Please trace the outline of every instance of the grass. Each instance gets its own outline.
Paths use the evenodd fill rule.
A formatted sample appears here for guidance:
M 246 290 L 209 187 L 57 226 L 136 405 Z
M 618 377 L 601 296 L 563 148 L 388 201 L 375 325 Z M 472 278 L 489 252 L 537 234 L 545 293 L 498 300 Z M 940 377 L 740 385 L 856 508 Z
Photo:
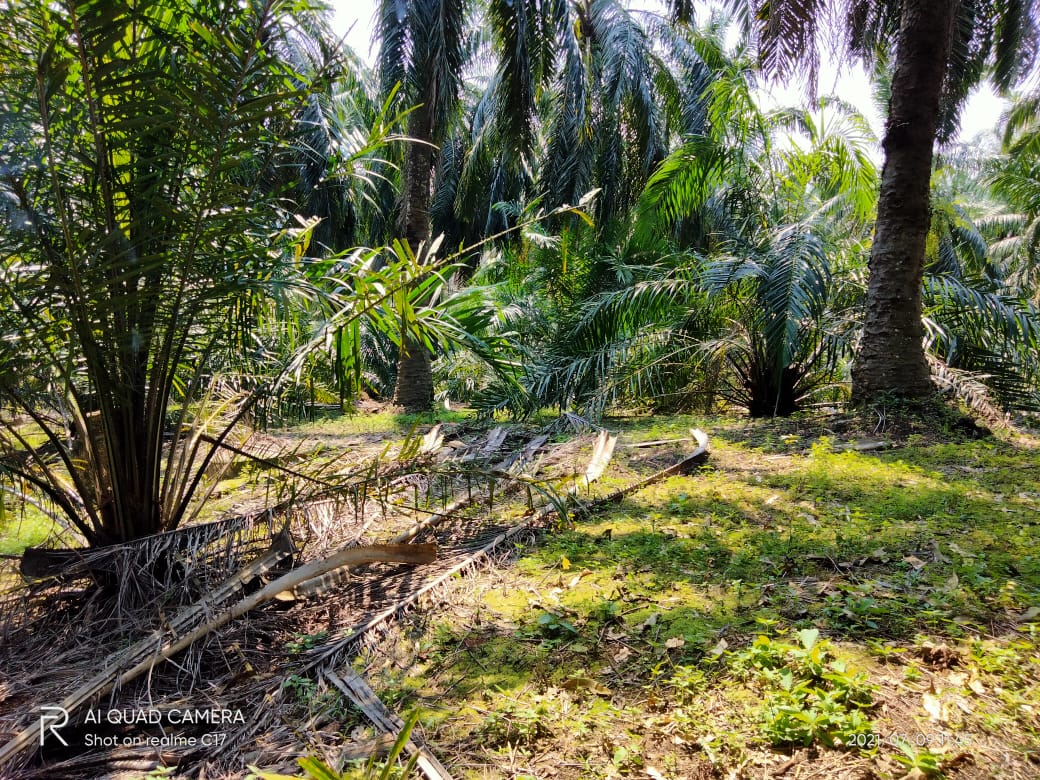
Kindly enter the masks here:
M 404 414 L 391 408 L 372 413 L 336 414 L 321 417 L 313 421 L 302 423 L 283 430 L 295 435 L 312 436 L 342 436 L 371 433 L 386 434 L 392 432 L 406 434 L 417 425 L 425 426 L 440 423 L 471 423 L 474 418 L 474 412 L 466 410 L 437 410 L 432 412 L 416 414 Z
M 731 417 L 627 418 L 606 423 L 621 434 L 619 449 L 598 490 L 604 493 L 674 462 L 692 446 L 689 441 L 635 449 L 630 443 L 684 439 L 695 425 L 712 436 L 711 459 L 698 473 L 659 482 L 607 508 L 562 524 L 494 569 L 460 577 L 441 603 L 388 630 L 381 646 L 368 646 L 356 663 L 392 711 L 416 713 L 427 741 L 458 777 L 669 778 L 797 776 L 796 764 L 813 764 L 803 774 L 832 777 L 1036 777 L 1040 769 L 1040 485 L 1034 473 L 1038 440 L 1025 436 L 974 439 L 944 418 L 887 419 L 885 431 L 862 418 L 833 416 L 750 422 Z M 362 439 L 370 450 L 438 421 L 468 427 L 473 417 L 455 411 L 420 417 L 381 413 L 322 420 L 293 428 L 284 435 L 327 439 L 329 452 L 348 450 Z M 49 533 L 48 521 L 29 510 L 0 520 L 0 552 L 15 554 Z M 341 706 L 303 679 L 289 678 L 286 695 L 304 715 Z M 294 634 L 287 650 L 302 654 L 322 637 L 318 632 Z M 247 472 L 223 487 L 229 502 L 258 475 Z M 850 451 L 850 442 L 886 441 L 882 450 Z M 346 734 L 360 723 L 350 712 L 336 712 Z
M 660 482 L 610 509 L 548 534 L 508 567 L 466 582 L 476 592 L 452 613 L 421 632 L 408 686 L 384 674 L 385 689 L 402 705 L 426 707 L 436 749 L 458 755 L 463 777 L 595 777 L 753 775 L 791 761 L 831 762 L 835 775 L 860 770 L 882 776 L 957 777 L 970 764 L 995 777 L 1035 777 L 1040 739 L 1040 534 L 1036 518 L 1040 499 L 1032 441 L 948 439 L 954 431 L 901 432 L 887 450 L 859 452 L 840 449 L 865 432 L 835 435 L 822 420 L 806 419 L 777 423 L 681 418 L 621 421 L 623 443 L 682 437 L 693 424 L 713 434 L 711 463 L 697 474 Z M 632 468 L 642 450 L 629 450 L 616 469 Z
M 0 512 L 0 555 L 20 555 L 27 547 L 39 545 L 49 538 L 59 533 L 61 529 L 52 519 L 30 504 L 19 505 L 17 512 L 5 506 L 4 511 Z M 14 502 L 9 496 L 7 502 Z

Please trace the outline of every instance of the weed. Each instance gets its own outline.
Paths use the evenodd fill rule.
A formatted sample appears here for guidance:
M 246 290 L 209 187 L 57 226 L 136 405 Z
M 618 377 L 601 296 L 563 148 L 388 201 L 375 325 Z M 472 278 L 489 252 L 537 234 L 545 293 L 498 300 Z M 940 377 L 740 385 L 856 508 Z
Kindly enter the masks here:
M 536 622 L 539 630 L 545 637 L 552 639 L 558 639 L 567 635 L 576 636 L 579 634 L 578 630 L 573 624 L 566 620 L 561 616 L 553 612 L 545 611 L 539 615 Z
M 504 699 L 495 710 L 487 714 L 480 728 L 481 733 L 487 737 L 493 745 L 529 746 L 552 733 L 548 725 L 552 714 L 548 703 L 543 696 L 534 696 L 532 703 L 524 703 L 511 699 Z
M 916 770 L 918 776 L 934 778 L 940 778 L 944 777 L 942 770 L 941 758 L 925 748 L 916 747 L 904 739 L 897 739 L 893 741 L 900 753 L 893 756 L 896 761 L 912 770 Z
M 337 772 L 325 762 L 312 756 L 297 759 L 298 764 L 303 771 L 303 775 L 289 776 L 261 771 L 251 766 L 245 780 L 407 780 L 414 776 L 414 772 L 419 756 L 418 751 L 403 765 L 398 765 L 419 717 L 417 710 L 410 717 L 398 735 L 385 761 L 377 761 L 374 755 L 366 761 L 351 762 L 343 772 Z
M 873 725 L 866 713 L 873 705 L 872 687 L 864 675 L 850 672 L 845 663 L 832 657 L 829 642 L 820 640 L 817 629 L 804 629 L 797 632 L 798 644 L 787 643 L 760 635 L 748 649 L 734 655 L 731 662 L 737 670 L 753 676 L 766 688 L 766 699 L 759 712 L 765 737 L 776 746 L 822 744 L 828 747 L 841 747 L 854 742 L 856 736 L 872 732 Z
M 354 713 L 350 709 L 341 696 L 333 691 L 319 691 L 317 683 L 311 678 L 293 674 L 289 674 L 282 683 L 282 689 L 289 693 L 293 702 L 311 714 L 324 713 L 331 718 L 339 720 L 348 720 L 354 717 Z
M 689 703 L 702 694 L 706 686 L 705 673 L 697 667 L 686 665 L 677 665 L 674 670 L 668 684 L 679 700 L 684 703 Z
M 285 647 L 288 652 L 295 655 L 301 654 L 315 647 L 327 638 L 328 634 L 327 630 L 311 634 L 305 634 L 299 633 L 295 635 L 294 639 L 287 642 Z

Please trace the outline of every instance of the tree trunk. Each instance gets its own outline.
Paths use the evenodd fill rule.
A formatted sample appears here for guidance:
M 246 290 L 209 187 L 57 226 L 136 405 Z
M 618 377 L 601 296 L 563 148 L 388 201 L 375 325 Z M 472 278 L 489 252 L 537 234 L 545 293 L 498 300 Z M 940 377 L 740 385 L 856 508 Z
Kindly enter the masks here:
M 419 257 L 424 241 L 427 246 L 430 238 L 430 206 L 432 178 L 435 150 L 432 145 L 433 131 L 432 97 L 428 96 L 424 103 L 410 114 L 408 126 L 409 135 L 413 140 L 406 148 L 402 176 L 402 198 L 396 223 L 397 233 L 407 241 L 413 252 Z M 432 411 L 434 399 L 431 356 L 425 345 L 407 335 L 403 338 L 398 360 L 394 402 L 409 412 Z
M 885 152 L 874 241 L 869 262 L 869 277 L 864 328 L 852 372 L 852 395 L 855 402 L 872 402 L 884 393 L 920 401 L 934 393 L 923 344 L 922 292 L 925 246 L 930 223 L 929 193 L 933 151 L 957 5 L 956 0 L 904 0 L 891 92 L 890 109 L 883 146 Z
M 405 411 L 410 413 L 430 411 L 433 407 L 434 398 L 431 359 L 430 353 L 423 344 L 409 337 L 404 340 L 397 364 L 397 383 L 395 388 L 394 403 L 403 407 Z

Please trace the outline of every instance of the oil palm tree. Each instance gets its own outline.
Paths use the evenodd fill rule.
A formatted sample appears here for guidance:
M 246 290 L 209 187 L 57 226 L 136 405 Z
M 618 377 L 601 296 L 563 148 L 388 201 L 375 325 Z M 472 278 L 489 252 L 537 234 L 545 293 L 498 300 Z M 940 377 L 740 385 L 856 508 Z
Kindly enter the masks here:
M 681 131 L 683 120 L 673 116 L 696 117 L 702 79 L 707 69 L 690 49 L 683 59 L 672 44 L 668 60 L 656 49 L 656 38 L 617 0 L 588 0 L 572 3 L 561 0 L 490 0 L 479 7 L 489 21 L 490 35 L 474 44 L 464 45 L 469 2 L 416 1 L 382 3 L 377 32 L 382 42 L 379 67 L 384 90 L 400 82 L 403 105 L 416 106 L 408 120 L 407 134 L 414 140 L 403 159 L 397 229 L 415 251 L 430 238 L 431 212 L 453 239 L 470 238 L 510 225 L 510 219 L 495 205 L 506 200 L 537 201 L 550 209 L 578 202 L 589 189 L 601 188 L 596 215 L 605 223 L 632 204 L 655 165 L 668 153 L 668 133 Z M 428 371 L 429 356 L 411 337 L 402 353 L 396 396 L 401 403 L 423 409 L 433 400 Z M 476 98 L 466 128 L 460 122 L 461 81 L 469 52 L 477 64 L 483 62 L 485 87 Z
M 1006 89 L 1031 68 L 1035 51 L 1038 5 L 1032 1 L 1010 4 L 998 2 L 961 3 L 951 0 L 828 3 L 823 0 L 768 2 L 736 0 L 730 4 L 738 10 L 758 40 L 762 64 L 770 72 L 783 78 L 802 68 L 813 79 L 818 62 L 818 20 L 827 18 L 828 11 L 844 11 L 850 51 L 871 61 L 894 51 L 888 119 L 882 145 L 885 155 L 871 258 L 864 327 L 853 370 L 853 398 L 866 402 L 887 393 L 919 399 L 933 392 L 924 353 L 921 297 L 926 238 L 929 227 L 929 186 L 934 141 L 948 139 L 956 125 L 957 114 L 970 89 L 989 73 L 997 86 Z M 678 16 L 689 10 L 686 2 L 671 3 Z
M 997 233 L 992 249 L 994 257 L 1002 266 L 1010 279 L 1023 289 L 1032 291 L 1033 302 L 1040 304 L 1040 201 L 1040 92 L 1018 98 L 1005 118 L 1001 155 L 990 161 L 986 178 L 996 194 L 1008 207 L 1000 214 L 989 221 Z
M 300 235 L 279 185 L 281 168 L 294 158 L 293 140 L 286 134 L 306 109 L 311 89 L 283 54 L 307 7 L 278 0 L 245 4 L 146 0 L 142 2 L 14 0 L 0 9 L 0 99 L 2 148 L 0 234 L 0 391 L 3 401 L 0 471 L 41 493 L 90 546 L 118 543 L 171 529 L 188 517 L 216 445 L 227 437 L 256 394 L 232 394 L 216 409 L 200 401 L 214 398 L 214 357 L 236 351 L 234 345 L 275 297 L 287 302 L 302 283 L 295 273 L 293 246 Z
M 401 166 L 401 191 L 394 230 L 420 260 L 431 239 L 431 211 L 432 185 L 441 168 L 442 147 L 457 124 L 465 66 L 473 48 L 467 44 L 470 7 L 468 0 L 384 0 L 378 9 L 376 33 L 380 42 L 378 69 L 383 92 L 388 94 L 399 85 L 401 105 L 411 107 L 406 132 L 410 139 Z M 530 148 L 533 136 L 530 127 L 536 88 L 550 65 L 555 30 L 566 16 L 565 2 L 490 0 L 485 8 L 495 33 L 497 67 L 495 74 L 498 140 L 509 145 L 515 159 Z M 433 407 L 433 386 L 430 355 L 415 329 L 402 321 L 403 336 L 398 364 L 395 401 L 409 410 L 420 411 Z

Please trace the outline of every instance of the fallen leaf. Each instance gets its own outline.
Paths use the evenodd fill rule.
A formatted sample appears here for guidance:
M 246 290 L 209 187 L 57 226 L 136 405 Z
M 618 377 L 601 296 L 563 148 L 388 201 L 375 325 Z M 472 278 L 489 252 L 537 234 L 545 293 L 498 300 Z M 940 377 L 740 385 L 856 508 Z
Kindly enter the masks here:
M 560 565 L 563 570 L 567 570 L 571 567 L 571 563 L 565 555 L 561 557 Z
M 939 721 L 943 720 L 942 704 L 939 698 L 929 693 L 924 693 L 922 696 L 922 703 L 923 707 L 932 720 Z
M 1040 607 L 1036 606 L 1033 606 L 1024 611 L 1024 612 L 1016 617 L 1016 622 L 1021 623 L 1033 621 L 1040 615 Z
M 664 776 L 656 768 L 648 766 L 644 770 L 646 775 L 654 780 L 666 780 Z
M 626 660 L 634 655 L 634 652 L 628 647 L 626 646 L 619 649 L 613 656 L 613 661 L 616 663 L 622 663 Z
M 709 654 L 718 657 L 722 655 L 722 653 L 726 651 L 728 647 L 728 642 L 722 637 L 716 644 L 709 652 Z
M 952 685 L 959 687 L 964 687 L 968 678 L 967 674 L 962 672 L 952 672 L 946 676 L 948 680 Z
M 669 649 L 675 649 L 683 647 L 685 644 L 685 639 L 682 637 L 673 637 L 668 639 L 665 643 L 665 647 Z
M 957 542 L 951 542 L 947 545 L 951 551 L 964 558 L 973 558 L 977 557 L 975 554 L 964 550 L 955 543 Z
M 809 651 L 816 645 L 819 638 L 820 631 L 814 628 L 812 629 L 802 629 L 797 632 L 800 640 L 805 650 Z
M 968 684 L 968 688 L 977 694 L 982 695 L 986 693 L 985 687 L 981 681 L 977 679 L 972 679 Z
M 643 623 L 639 627 L 639 631 L 642 632 L 652 628 L 656 626 L 660 617 L 660 612 L 654 612 L 645 619 Z
M 952 561 L 942 554 L 937 541 L 933 539 L 929 544 L 932 561 L 938 563 L 948 563 Z
M 959 579 L 956 573 L 954 573 L 946 580 L 942 587 L 942 591 L 946 593 L 952 593 L 958 589 L 959 585 Z
M 908 556 L 904 556 L 902 560 L 910 564 L 915 570 L 919 570 L 923 568 L 927 563 L 916 556 L 910 555 Z
M 561 686 L 563 689 L 572 691 L 585 690 L 595 694 L 608 697 L 612 696 L 612 691 L 594 679 L 586 676 L 577 676 L 568 679 Z

